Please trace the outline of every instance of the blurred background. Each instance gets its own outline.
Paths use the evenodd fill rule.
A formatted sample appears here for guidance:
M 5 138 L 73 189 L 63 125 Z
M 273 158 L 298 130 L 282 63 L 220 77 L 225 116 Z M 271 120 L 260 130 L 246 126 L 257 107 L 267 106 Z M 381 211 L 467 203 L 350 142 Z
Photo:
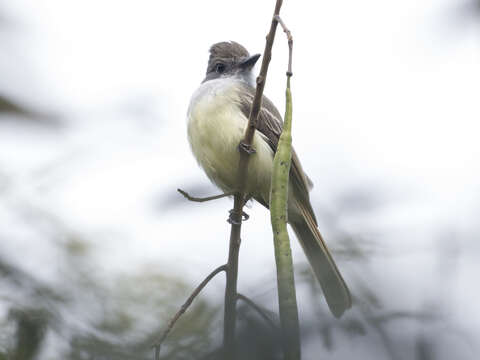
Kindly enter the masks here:
M 132 1 L 0 0 L 0 359 L 152 359 L 151 345 L 195 286 L 212 270 L 227 260 L 229 226 L 225 220 L 233 203 L 228 199 L 202 204 L 189 203 L 175 191 L 178 187 L 198 196 L 218 194 L 191 156 L 186 136 L 186 113 L 190 97 L 204 76 L 210 44 L 230 39 L 244 44 L 252 53 L 262 52 L 275 1 Z M 476 359 L 480 350 L 479 266 L 480 156 L 480 4 L 479 0 L 362 1 L 285 2 L 281 12 L 294 37 L 293 73 L 294 144 L 315 187 L 311 195 L 322 231 L 354 295 L 354 307 L 338 321 L 331 316 L 299 246 L 292 235 L 304 359 Z M 163 359 L 216 359 L 222 332 L 224 279 L 222 275 L 214 279 L 177 324 L 161 350 Z M 240 258 L 239 290 L 263 308 L 278 323 L 273 246 L 268 212 L 257 204 L 249 204 L 250 220 L 244 225 Z M 239 336 L 241 359 L 279 359 L 278 335 L 257 314 L 240 301 Z M 278 31 L 265 93 L 283 110 L 287 46 L 283 35 Z

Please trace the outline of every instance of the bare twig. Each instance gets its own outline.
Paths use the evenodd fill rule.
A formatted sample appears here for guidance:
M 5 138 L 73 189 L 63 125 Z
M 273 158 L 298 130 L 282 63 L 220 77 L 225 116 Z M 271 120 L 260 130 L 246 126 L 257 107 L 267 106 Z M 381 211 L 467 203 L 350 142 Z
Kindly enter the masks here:
M 248 305 L 256 311 L 265 321 L 273 330 L 277 330 L 278 328 L 272 319 L 267 315 L 263 309 L 250 299 L 244 295 L 239 293 L 238 292 L 237 297 L 237 298 L 242 300 Z
M 226 271 L 228 265 L 222 265 L 210 273 L 195 289 L 179 310 L 170 321 L 167 327 L 162 335 L 159 339 L 154 345 L 155 349 L 155 360 L 159 359 L 161 345 L 168 335 L 172 329 L 176 322 L 180 317 L 188 308 L 192 303 L 195 298 L 214 276 L 223 271 Z
M 271 52 L 278 22 L 275 18 L 272 18 L 270 30 L 267 36 L 260 73 L 256 81 L 257 85 L 255 94 L 249 116 L 249 119 L 244 138 L 239 146 L 240 152 L 240 158 L 238 168 L 238 186 L 237 193 L 234 197 L 234 207 L 230 218 L 232 221 L 229 250 L 229 256 L 227 266 L 227 279 L 225 295 L 224 322 L 224 337 L 223 342 L 224 354 L 226 359 L 233 359 L 235 355 L 234 341 L 235 337 L 236 313 L 238 262 L 243 206 L 245 202 L 245 194 L 249 155 L 252 154 L 252 144 L 258 115 L 261 108 L 263 92 L 267 75 L 269 63 L 271 59 Z M 274 12 L 274 16 L 279 14 L 282 3 L 282 0 L 277 0 Z
M 292 54 L 293 42 L 293 38 L 290 31 L 279 15 L 275 15 L 274 17 L 279 23 L 283 29 L 284 33 L 286 34 L 289 48 L 289 54 L 288 69 L 286 74 L 289 78 L 293 75 L 292 70 Z
M 236 193 L 235 191 L 217 195 L 213 196 L 205 197 L 204 198 L 194 197 L 189 194 L 181 189 L 177 189 L 177 191 L 190 201 L 195 202 L 204 202 L 219 199 L 225 197 L 232 196 Z

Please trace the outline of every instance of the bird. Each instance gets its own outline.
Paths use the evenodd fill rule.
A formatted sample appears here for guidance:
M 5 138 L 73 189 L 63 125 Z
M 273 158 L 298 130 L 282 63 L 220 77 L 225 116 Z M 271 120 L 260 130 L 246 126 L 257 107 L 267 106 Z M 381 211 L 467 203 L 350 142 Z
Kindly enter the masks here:
M 210 180 L 226 193 L 234 193 L 238 188 L 238 167 L 240 154 L 237 147 L 243 138 L 255 92 L 254 67 L 261 54 L 250 55 L 245 47 L 234 41 L 226 41 L 213 44 L 210 48 L 206 76 L 191 98 L 187 114 L 187 129 L 188 139 L 193 155 Z M 329 308 L 335 317 L 340 317 L 352 304 L 351 294 L 318 228 L 318 224 L 311 204 L 309 192 L 313 187 L 313 183 L 305 173 L 296 152 L 292 148 L 292 155 L 288 193 L 288 221 L 300 243 L 323 292 Z M 252 198 L 269 209 L 271 180 L 274 158 L 283 124 L 282 117 L 276 107 L 267 97 L 263 96 L 252 144 L 256 152 L 249 159 L 245 193 L 247 198 Z

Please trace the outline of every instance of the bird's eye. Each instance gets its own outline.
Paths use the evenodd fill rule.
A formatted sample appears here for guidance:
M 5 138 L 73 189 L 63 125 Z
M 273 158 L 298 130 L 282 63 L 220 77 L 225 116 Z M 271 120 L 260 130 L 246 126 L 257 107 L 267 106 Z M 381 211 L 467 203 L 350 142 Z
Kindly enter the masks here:
M 222 63 L 217 63 L 215 66 L 215 71 L 218 73 L 223 73 L 225 70 L 225 65 Z

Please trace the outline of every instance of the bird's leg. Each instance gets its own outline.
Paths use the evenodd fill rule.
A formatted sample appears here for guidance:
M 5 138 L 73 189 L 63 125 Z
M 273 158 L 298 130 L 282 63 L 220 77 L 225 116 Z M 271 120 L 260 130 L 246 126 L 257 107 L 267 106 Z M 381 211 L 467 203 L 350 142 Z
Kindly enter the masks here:
M 234 209 L 230 209 L 232 210 L 229 210 L 229 217 L 227 220 L 228 223 L 238 225 L 242 222 L 235 220 L 234 215 Z M 242 214 L 241 214 L 243 218 L 242 221 L 246 221 L 248 220 L 250 216 L 247 213 L 242 210 Z M 242 207 L 250 200 L 252 196 L 248 195 L 244 200 Z
M 242 223 L 237 221 L 234 218 L 234 209 L 230 209 L 232 210 L 229 210 L 229 214 L 230 214 L 228 219 L 227 220 L 228 223 L 238 225 Z M 242 221 L 245 221 L 249 219 L 249 215 L 246 212 L 242 211 L 242 217 L 243 217 Z
M 247 153 L 249 155 L 256 153 L 256 150 L 254 149 L 252 145 L 247 144 L 242 141 L 241 141 L 238 146 L 239 151 Z

